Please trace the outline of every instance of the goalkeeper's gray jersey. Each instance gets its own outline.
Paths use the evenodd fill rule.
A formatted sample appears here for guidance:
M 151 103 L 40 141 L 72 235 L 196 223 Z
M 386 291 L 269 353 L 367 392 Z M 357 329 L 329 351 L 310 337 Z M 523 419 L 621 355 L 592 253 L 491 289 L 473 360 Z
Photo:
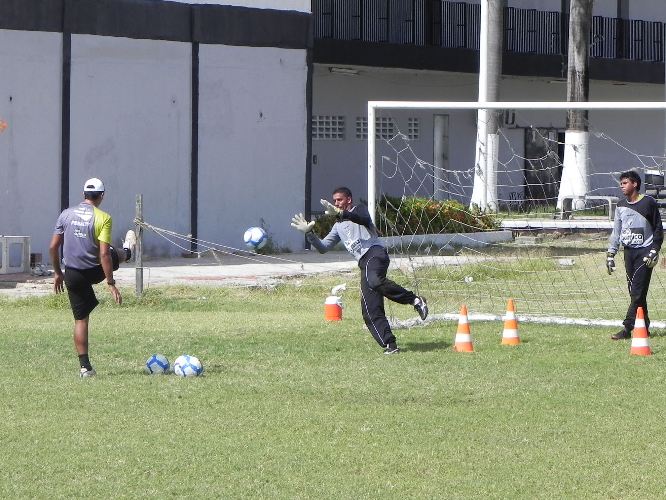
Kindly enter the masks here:
M 312 232 L 308 232 L 306 235 L 307 240 L 321 253 L 325 253 L 335 247 L 341 240 L 348 252 L 353 255 L 357 261 L 373 246 L 384 246 L 378 237 L 378 233 L 374 224 L 366 207 L 362 205 L 352 206 L 350 210 L 344 211 L 338 216 L 339 220 L 335 223 L 327 236 L 322 241 Z
M 626 248 L 653 248 L 659 251 L 663 240 L 663 231 L 661 218 L 656 201 L 650 196 L 642 195 L 637 201 L 631 203 L 624 199 L 619 202 L 616 209 L 613 231 L 609 239 L 608 251 L 614 253 L 618 250 L 620 243 Z

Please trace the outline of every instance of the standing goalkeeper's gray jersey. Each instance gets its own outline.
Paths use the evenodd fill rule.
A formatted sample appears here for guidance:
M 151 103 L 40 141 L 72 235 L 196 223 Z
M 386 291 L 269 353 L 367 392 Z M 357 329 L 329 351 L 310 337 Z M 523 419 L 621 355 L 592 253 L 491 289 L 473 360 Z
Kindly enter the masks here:
M 659 252 L 663 241 L 663 231 L 661 219 L 656 201 L 651 196 L 641 195 L 637 201 L 632 203 L 625 199 L 619 201 L 616 210 L 613 231 L 609 240 L 608 251 L 614 253 L 618 251 L 620 243 L 626 248 L 654 248 Z
M 625 198 L 619 202 L 616 210 L 613 230 L 609 239 L 606 260 L 606 266 L 610 275 L 615 271 L 615 257 L 620 245 L 624 247 L 623 256 L 630 301 L 622 330 L 611 336 L 612 340 L 629 339 L 635 325 L 638 309 L 642 309 L 645 326 L 649 327 L 650 323 L 647 300 L 647 296 L 653 269 L 657 264 L 663 240 L 663 231 L 661 218 L 656 201 L 652 197 L 639 194 L 641 182 L 640 176 L 634 170 L 620 173 L 620 187 Z

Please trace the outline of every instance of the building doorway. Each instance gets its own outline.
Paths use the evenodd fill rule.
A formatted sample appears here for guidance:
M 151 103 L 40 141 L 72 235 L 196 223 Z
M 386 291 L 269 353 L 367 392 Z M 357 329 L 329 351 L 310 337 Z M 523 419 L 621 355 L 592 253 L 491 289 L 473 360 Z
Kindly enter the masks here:
M 563 166 L 562 161 L 564 153 L 564 132 L 557 129 L 545 128 L 530 128 L 525 130 L 525 149 L 524 172 L 525 202 L 527 210 L 532 206 L 556 205 L 557 201 Z

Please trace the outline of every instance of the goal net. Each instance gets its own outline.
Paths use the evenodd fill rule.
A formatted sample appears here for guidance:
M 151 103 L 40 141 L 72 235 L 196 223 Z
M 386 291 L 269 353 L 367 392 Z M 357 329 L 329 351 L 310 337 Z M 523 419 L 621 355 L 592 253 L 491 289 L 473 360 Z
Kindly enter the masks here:
M 514 299 L 522 319 L 549 322 L 619 325 L 625 314 L 629 300 L 622 253 L 618 252 L 616 272 L 608 276 L 605 255 L 617 202 L 620 197 L 618 174 L 634 168 L 644 181 L 640 192 L 650 194 L 666 207 L 664 140 L 664 103 L 596 103 L 532 102 L 493 103 L 372 101 L 368 103 L 368 205 L 382 236 L 386 238 L 399 279 L 427 297 L 433 314 L 455 315 L 464 303 L 473 315 L 502 316 L 508 299 Z M 661 327 L 666 319 L 666 260 L 660 261 L 653 274 L 648 301 L 653 326 Z M 567 109 L 587 110 L 587 133 L 568 134 L 565 127 Z M 476 119 L 499 120 L 496 135 L 476 140 Z

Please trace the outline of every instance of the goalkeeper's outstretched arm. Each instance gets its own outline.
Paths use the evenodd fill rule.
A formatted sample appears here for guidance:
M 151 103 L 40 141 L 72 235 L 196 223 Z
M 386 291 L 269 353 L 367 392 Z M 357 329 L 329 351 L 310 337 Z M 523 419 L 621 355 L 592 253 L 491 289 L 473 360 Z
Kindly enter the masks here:
M 341 240 L 336 227 L 335 224 L 328 235 L 322 240 L 317 237 L 312 231 L 306 233 L 306 239 L 310 242 L 313 247 L 317 249 L 319 253 L 325 253 L 334 248 Z
M 345 210 L 338 216 L 342 220 L 348 220 L 360 225 L 370 228 L 374 225 L 369 213 L 368 209 L 363 205 L 356 205 L 350 210 Z

